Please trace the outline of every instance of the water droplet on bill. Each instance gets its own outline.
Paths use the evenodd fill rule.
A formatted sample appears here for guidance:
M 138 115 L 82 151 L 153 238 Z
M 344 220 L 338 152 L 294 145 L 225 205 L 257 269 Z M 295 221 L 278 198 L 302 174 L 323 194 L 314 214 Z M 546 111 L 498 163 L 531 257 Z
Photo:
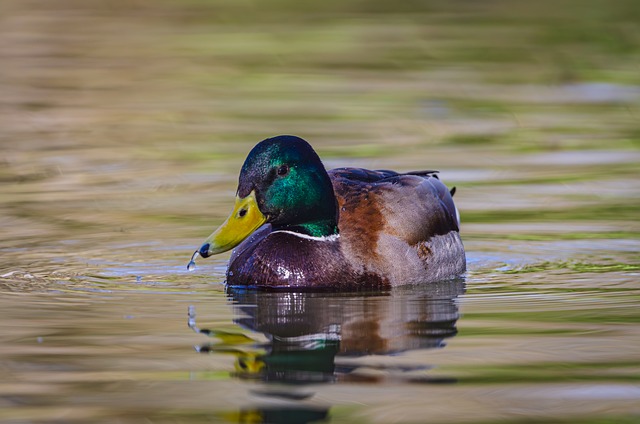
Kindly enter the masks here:
M 193 271 L 196 267 L 195 260 L 199 255 L 199 251 L 197 249 L 192 256 L 187 266 L 187 270 L 189 271 Z

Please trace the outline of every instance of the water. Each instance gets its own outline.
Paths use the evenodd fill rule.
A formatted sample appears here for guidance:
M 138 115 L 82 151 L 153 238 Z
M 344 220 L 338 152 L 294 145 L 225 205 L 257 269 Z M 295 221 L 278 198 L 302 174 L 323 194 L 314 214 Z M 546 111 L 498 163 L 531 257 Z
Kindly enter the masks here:
M 196 269 L 196 265 L 195 261 L 199 255 L 199 251 L 197 249 L 193 254 L 189 262 L 188 261 L 187 269 L 188 271 L 192 271 Z
M 42 2 L 5 1 L 0 8 L 0 371 L 0 422 L 328 422 L 345 423 L 637 422 L 640 418 L 640 224 L 640 168 L 639 13 L 637 2 L 535 3 L 535 7 L 510 3 L 426 2 L 407 7 L 383 2 L 274 3 L 69 1 Z M 353 166 L 402 170 L 435 169 L 456 192 L 469 268 L 465 279 L 381 292 L 352 294 L 225 292 L 223 282 L 228 254 L 199 260 L 197 269 L 184 269 L 191 254 L 232 209 L 238 173 L 244 157 L 258 140 L 280 133 L 294 133 L 310 140 L 328 167 Z

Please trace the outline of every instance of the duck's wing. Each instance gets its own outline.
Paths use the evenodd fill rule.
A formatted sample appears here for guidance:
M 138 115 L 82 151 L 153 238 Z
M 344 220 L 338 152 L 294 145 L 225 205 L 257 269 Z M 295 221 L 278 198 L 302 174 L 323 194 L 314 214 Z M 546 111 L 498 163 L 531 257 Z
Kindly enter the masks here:
M 329 171 L 339 209 L 339 226 L 342 251 L 351 262 L 363 264 L 364 269 L 387 276 L 392 285 L 438 280 L 462 273 L 465 269 L 464 249 L 460 240 L 457 213 L 451 194 L 445 185 L 430 171 L 400 174 L 392 171 L 372 171 L 349 168 Z
M 333 169 L 328 173 L 332 179 L 344 179 L 352 181 L 357 181 L 369 183 L 379 182 L 391 178 L 397 177 L 401 175 L 433 176 L 437 178 L 438 171 L 434 170 L 413 171 L 405 173 L 400 173 L 390 170 L 370 170 L 362 168 L 346 167 Z
M 365 237 L 371 240 L 376 240 L 376 234 L 381 232 L 399 237 L 408 243 L 413 244 L 430 239 L 433 235 L 440 235 L 459 230 L 456 208 L 448 188 L 439 180 L 434 171 L 419 171 L 408 173 L 401 173 L 385 170 L 374 171 L 358 168 L 340 168 L 329 171 L 340 210 L 339 226 L 341 234 Z

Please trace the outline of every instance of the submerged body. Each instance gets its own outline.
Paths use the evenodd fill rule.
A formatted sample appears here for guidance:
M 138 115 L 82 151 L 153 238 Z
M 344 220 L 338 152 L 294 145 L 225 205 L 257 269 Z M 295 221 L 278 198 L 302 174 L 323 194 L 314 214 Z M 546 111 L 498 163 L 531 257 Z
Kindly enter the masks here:
M 199 253 L 204 257 L 235 247 L 227 270 L 227 285 L 276 289 L 280 288 L 346 290 L 385 288 L 399 285 L 427 283 L 457 276 L 465 272 L 466 264 L 464 250 L 459 234 L 457 212 L 450 193 L 432 170 L 402 174 L 391 171 L 373 171 L 357 168 L 342 168 L 326 171 L 315 153 L 305 140 L 291 136 L 280 136 L 262 141 L 253 149 L 242 168 L 235 212 L 200 248 Z

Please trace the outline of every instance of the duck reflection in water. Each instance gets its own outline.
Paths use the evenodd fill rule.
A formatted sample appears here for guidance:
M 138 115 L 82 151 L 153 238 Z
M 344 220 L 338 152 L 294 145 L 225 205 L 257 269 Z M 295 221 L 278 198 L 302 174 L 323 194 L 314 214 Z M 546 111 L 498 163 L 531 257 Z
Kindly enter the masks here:
M 196 331 L 217 338 L 218 342 L 198 346 L 201 353 L 226 353 L 236 355 L 236 377 L 244 379 L 250 378 L 268 382 L 296 384 L 350 381 L 376 382 L 388 378 L 401 378 L 406 381 L 428 383 L 447 382 L 440 378 L 430 378 L 427 371 L 431 367 L 427 364 L 399 365 L 389 356 L 411 350 L 443 347 L 445 339 L 457 334 L 456 324 L 459 314 L 455 299 L 464 292 L 464 281 L 450 280 L 421 287 L 400 287 L 388 292 L 364 293 L 264 292 L 229 290 L 229 294 L 237 318 L 233 321 L 245 329 L 266 336 L 267 343 L 260 343 L 254 340 L 262 337 L 240 332 L 235 333 L 197 328 L 194 314 L 190 312 L 190 327 Z M 292 400 L 312 396 L 299 391 L 291 391 L 278 395 Z M 384 355 L 377 364 L 365 363 L 359 358 L 371 355 Z

